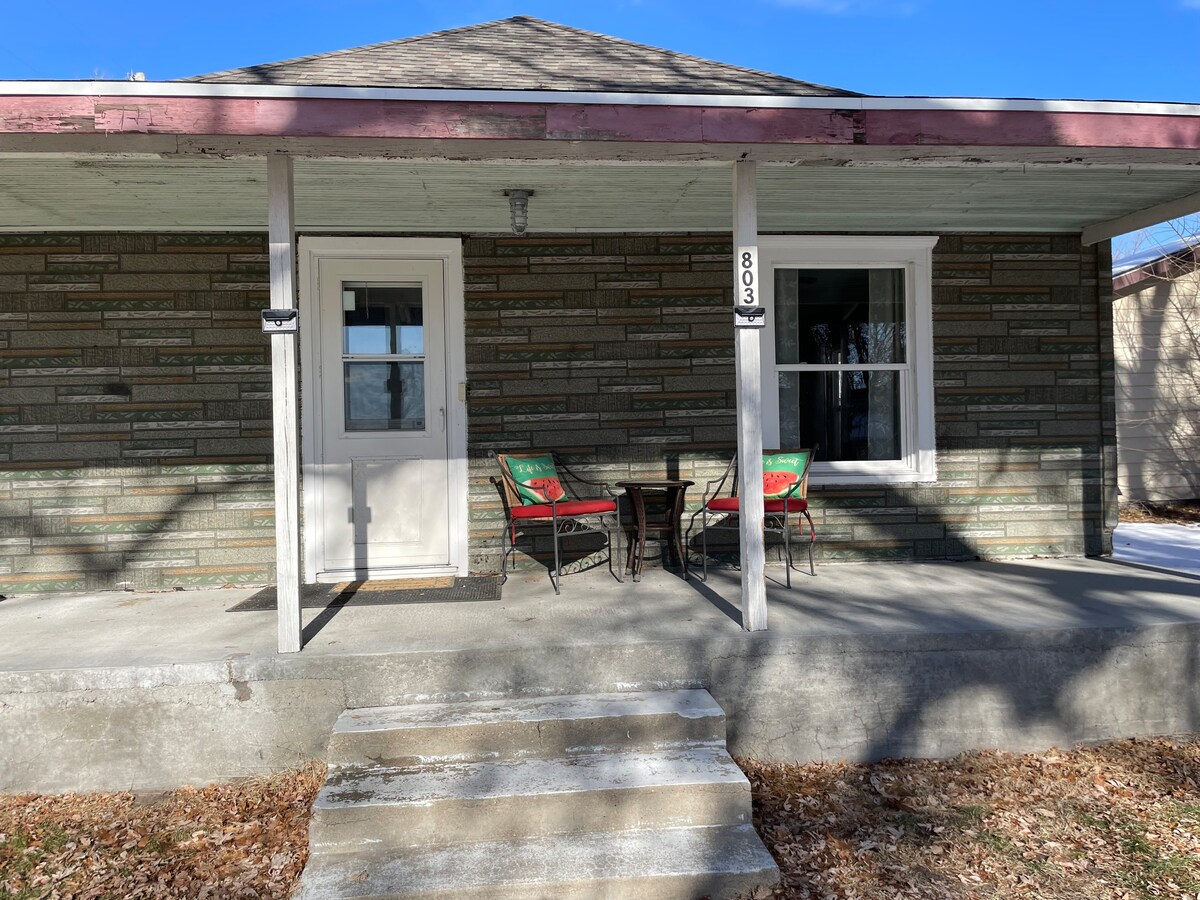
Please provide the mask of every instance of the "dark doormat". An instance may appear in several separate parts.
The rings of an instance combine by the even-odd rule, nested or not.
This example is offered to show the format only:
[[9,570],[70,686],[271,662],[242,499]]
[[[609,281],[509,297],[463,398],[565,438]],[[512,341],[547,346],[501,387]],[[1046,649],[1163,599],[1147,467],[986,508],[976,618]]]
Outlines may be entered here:
[[[351,606],[400,605],[407,604],[496,601],[501,599],[500,577],[495,576],[474,576],[462,578],[456,576],[450,584],[443,584],[450,579],[413,580],[413,587],[405,587],[402,580],[382,582],[354,582],[338,585],[318,584],[301,586],[301,607],[306,608],[319,608]],[[264,588],[230,608],[226,612],[275,610],[277,606],[276,587],[272,585]]]

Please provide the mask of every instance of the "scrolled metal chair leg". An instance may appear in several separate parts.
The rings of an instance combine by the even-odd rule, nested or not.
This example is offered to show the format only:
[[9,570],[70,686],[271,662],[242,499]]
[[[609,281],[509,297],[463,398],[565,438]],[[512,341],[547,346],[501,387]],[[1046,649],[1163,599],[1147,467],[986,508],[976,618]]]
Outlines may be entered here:
[[785,550],[785,571],[786,575],[785,580],[787,588],[791,589],[791,581],[792,559],[790,547],[790,531],[788,518],[786,508],[782,522],[782,527]]
[[507,546],[502,545],[502,584],[505,584],[507,580],[507,568],[508,558],[514,544],[512,533],[512,523],[506,522],[504,530],[506,539]]
[[810,575],[815,576],[814,547],[815,549],[815,525],[810,514],[805,510],[804,514],[809,524],[810,532],[810,537],[808,545],[808,553],[810,565]]
[[559,596],[560,592],[561,570],[559,541],[560,537],[559,532],[558,518],[555,510],[552,519],[553,536],[554,554],[554,569],[551,578],[555,594]]

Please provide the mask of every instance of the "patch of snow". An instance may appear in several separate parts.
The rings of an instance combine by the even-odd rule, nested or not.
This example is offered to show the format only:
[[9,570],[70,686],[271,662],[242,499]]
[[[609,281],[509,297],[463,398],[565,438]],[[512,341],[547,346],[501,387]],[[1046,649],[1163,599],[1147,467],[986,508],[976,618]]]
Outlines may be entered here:
[[1200,525],[1164,524],[1145,524],[1123,523],[1116,528],[1113,540],[1113,558],[1121,561],[1151,566],[1194,574],[1200,574]]

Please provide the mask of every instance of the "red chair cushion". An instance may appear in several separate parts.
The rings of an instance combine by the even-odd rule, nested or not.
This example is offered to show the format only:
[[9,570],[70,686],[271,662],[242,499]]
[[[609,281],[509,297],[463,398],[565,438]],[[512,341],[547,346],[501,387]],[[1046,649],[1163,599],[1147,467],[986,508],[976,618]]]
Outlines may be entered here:
[[[739,497],[723,497],[710,500],[707,504],[707,508],[712,511],[721,512],[736,512],[739,508]],[[764,513],[780,513],[785,511],[785,501],[781,499],[764,499]],[[807,509],[807,500],[803,498],[791,498],[787,501],[787,512],[801,513]]]
[[[611,500],[578,500],[557,503],[557,512],[559,517],[566,517],[593,514],[615,512],[617,503]],[[525,518],[551,518],[553,514],[551,504],[532,504],[512,508],[511,512],[514,519]]]

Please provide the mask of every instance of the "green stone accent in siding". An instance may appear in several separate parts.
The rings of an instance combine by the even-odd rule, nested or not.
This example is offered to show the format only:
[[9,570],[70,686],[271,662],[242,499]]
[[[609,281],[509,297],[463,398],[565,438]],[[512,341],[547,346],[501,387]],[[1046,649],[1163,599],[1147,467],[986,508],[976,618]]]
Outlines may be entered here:
[[79,367],[82,362],[81,355],[76,353],[57,355],[29,356],[10,356],[0,351],[0,367],[12,369]]
[[76,235],[58,234],[0,234],[0,248],[22,248],[32,252],[43,248],[51,252],[80,252],[80,237]]
[[532,297],[520,299],[515,299],[506,297],[498,298],[485,295],[468,295],[465,301],[466,313],[479,310],[521,310],[544,309],[557,309],[563,307],[563,301],[561,297]]
[[569,240],[557,241],[550,239],[539,239],[530,241],[497,239],[495,242],[494,255],[498,257],[559,256],[588,256],[593,254],[591,241],[587,239],[578,242]]
[[676,398],[668,396],[649,398],[644,399],[634,395],[631,406],[633,410],[697,410],[726,409],[728,405],[724,397],[684,397]]
[[86,590],[88,586],[86,576],[81,574],[70,575],[66,574],[44,579],[32,579],[25,575],[18,574],[10,576],[0,575],[0,593],[7,594],[16,594],[50,592],[69,592]]
[[230,352],[226,353],[208,352],[183,353],[179,354],[163,352],[160,355],[162,364],[170,365],[235,366],[261,364],[269,357],[265,349],[257,352]]
[[200,420],[204,417],[203,411],[199,409],[139,409],[129,410],[97,411],[96,422],[138,422]]
[[653,295],[635,291],[631,292],[630,303],[631,307],[701,307],[724,306],[731,305],[730,301],[720,293],[710,294],[657,294]]
[[109,299],[101,298],[97,299],[68,297],[66,303],[68,309],[81,311],[104,310],[125,310],[129,311],[144,310],[157,310],[166,311],[173,309],[173,302],[170,298],[156,299],[129,297]]
[[134,519],[127,521],[101,521],[90,519],[73,519],[68,521],[63,529],[63,534],[111,534],[134,533],[154,533],[178,530],[178,523],[170,520],[159,517],[153,518]]
[[262,252],[263,241],[260,236],[251,234],[198,234],[169,234],[157,236],[157,248],[163,252],[177,251],[181,248],[208,248],[239,247],[255,252]]

